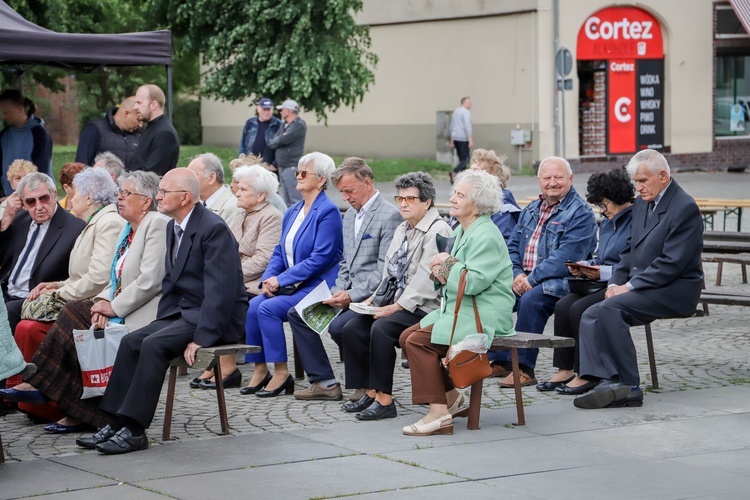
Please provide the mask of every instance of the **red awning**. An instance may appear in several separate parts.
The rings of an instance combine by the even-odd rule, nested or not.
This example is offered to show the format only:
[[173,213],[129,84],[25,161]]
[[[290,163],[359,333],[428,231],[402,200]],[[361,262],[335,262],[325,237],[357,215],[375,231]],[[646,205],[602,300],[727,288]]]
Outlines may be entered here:
[[735,13],[742,24],[746,32],[750,35],[750,0],[730,0],[731,5]]

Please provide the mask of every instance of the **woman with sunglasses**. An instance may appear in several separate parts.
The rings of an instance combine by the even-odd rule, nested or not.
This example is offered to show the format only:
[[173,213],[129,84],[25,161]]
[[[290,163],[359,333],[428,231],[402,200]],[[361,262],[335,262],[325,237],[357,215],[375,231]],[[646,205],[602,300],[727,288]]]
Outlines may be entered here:
[[97,408],[100,398],[81,399],[82,377],[72,333],[74,329],[85,330],[93,325],[101,330],[109,323],[124,324],[130,332],[146,325],[155,319],[165,270],[166,234],[167,220],[156,211],[156,193],[160,178],[152,172],[134,171],[119,177],[120,187],[117,198],[117,210],[126,223],[120,232],[115,246],[109,250],[108,285],[92,300],[68,301],[31,360],[38,366],[37,372],[25,378],[25,383],[15,388],[17,400],[36,401],[53,400],[66,417],[45,427],[48,432],[57,433],[80,432],[86,425],[99,428],[109,424],[111,417]]
[[439,305],[438,292],[429,277],[430,273],[429,263],[438,252],[436,240],[438,235],[449,237],[452,231],[448,223],[443,220],[434,206],[436,191],[431,176],[422,172],[412,172],[396,178],[395,186],[399,194],[394,198],[405,221],[397,227],[390,246],[386,253],[386,262],[383,272],[383,279],[395,278],[397,289],[392,304],[379,304],[375,301],[377,293],[365,301],[365,304],[378,306],[374,315],[359,315],[345,324],[343,339],[346,385],[348,389],[366,389],[365,393],[358,401],[344,403],[343,410],[353,413],[358,420],[376,420],[398,416],[392,396],[393,374],[399,337],[404,330],[413,325]]
[[[280,242],[275,247],[269,263],[260,279],[259,295],[250,300],[246,323],[246,338],[248,344],[262,346],[262,352],[246,356],[246,361],[255,363],[254,371],[248,387],[241,388],[240,394],[254,394],[259,397],[275,397],[281,394],[291,395],[294,390],[294,380],[288,370],[286,342],[283,324],[287,319],[287,312],[324,280],[332,287],[338,274],[338,264],[343,250],[342,219],[339,208],[326,196],[325,191],[335,167],[333,159],[319,152],[313,152],[302,157],[295,172],[297,183],[296,188],[302,196],[303,200],[291,206],[284,215]],[[273,375],[269,370],[268,363],[274,363]]]
[[633,185],[624,167],[605,172],[599,172],[592,174],[587,183],[587,201],[598,206],[600,213],[604,218],[599,229],[599,243],[596,253],[596,258],[579,263],[590,268],[569,267],[571,274],[576,277],[583,277],[601,282],[601,290],[585,295],[571,292],[556,303],[554,317],[554,335],[569,337],[576,339],[575,347],[554,349],[553,364],[559,371],[548,380],[538,385],[537,389],[541,391],[555,391],[562,394],[573,395],[580,395],[593,388],[597,384],[577,377],[579,348],[578,343],[579,327],[583,313],[591,306],[604,300],[607,280],[611,277],[612,267],[618,263],[620,252],[626,247],[630,233],[632,214],[632,204],[635,194]]

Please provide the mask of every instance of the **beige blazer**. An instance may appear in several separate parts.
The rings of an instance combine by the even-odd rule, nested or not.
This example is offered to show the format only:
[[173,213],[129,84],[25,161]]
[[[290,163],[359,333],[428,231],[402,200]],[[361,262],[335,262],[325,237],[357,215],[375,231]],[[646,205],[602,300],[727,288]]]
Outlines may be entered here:
[[116,204],[112,202],[92,217],[78,237],[70,254],[68,279],[57,283],[59,287],[58,292],[61,298],[67,301],[91,299],[103,290],[109,281],[109,275],[112,256],[116,246],[120,232],[125,223],[116,211]]
[[258,295],[260,291],[259,286],[261,277],[269,262],[275,246],[280,241],[283,215],[271,204],[267,203],[263,208],[255,212],[247,213],[244,210],[233,219],[230,227],[239,245],[239,251],[246,290],[254,295]]
[[[156,318],[158,305],[161,294],[162,280],[165,274],[166,230],[168,219],[153,211],[146,214],[134,235],[123,265],[121,281],[122,290],[116,298],[110,303],[117,316],[123,318],[129,331],[133,331],[150,323]],[[110,300],[112,286],[108,285],[94,300]]]
[[213,205],[207,207],[210,211],[218,215],[229,225],[235,216],[243,211],[237,205],[237,198],[232,193],[229,187],[225,186],[225,188],[216,200],[211,204]]
[[[435,237],[439,234],[445,237],[451,237],[452,230],[446,221],[441,218],[436,208],[432,206],[417,224],[413,230],[409,232],[407,255],[412,258],[407,268],[406,277],[406,287],[397,301],[400,306],[413,313],[417,308],[426,313],[439,308],[439,295],[430,277],[429,261],[438,253]],[[398,250],[410,226],[408,222],[404,221],[397,227],[390,245],[386,253],[386,263],[383,269],[383,279],[387,276],[387,266],[390,259]]]

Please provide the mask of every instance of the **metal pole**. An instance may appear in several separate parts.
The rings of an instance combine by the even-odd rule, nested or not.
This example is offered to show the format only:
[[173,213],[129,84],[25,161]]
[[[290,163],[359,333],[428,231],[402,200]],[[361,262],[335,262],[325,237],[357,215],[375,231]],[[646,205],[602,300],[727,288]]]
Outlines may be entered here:
[[565,158],[566,156],[566,128],[565,115],[566,117],[565,108],[565,77],[560,80],[562,85],[561,89],[562,111],[561,129],[562,139],[562,157]]
[[[555,77],[553,80],[555,90],[554,101],[554,117],[555,139],[555,155],[560,156],[560,135],[559,114],[558,91],[558,78],[555,70],[554,73]],[[553,65],[559,48],[559,0],[554,0],[553,5],[554,29],[554,40]]]
[[171,65],[166,65],[167,77],[167,93],[168,113],[168,117],[170,122],[172,122],[173,116],[172,90],[172,70]]

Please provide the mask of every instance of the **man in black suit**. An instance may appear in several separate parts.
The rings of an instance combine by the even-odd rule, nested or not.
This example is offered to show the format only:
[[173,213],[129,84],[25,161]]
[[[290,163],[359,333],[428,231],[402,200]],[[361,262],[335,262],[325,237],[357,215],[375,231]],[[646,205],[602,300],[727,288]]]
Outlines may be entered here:
[[69,214],[57,204],[57,193],[54,180],[45,173],[30,173],[21,180],[17,189],[8,199],[7,208],[0,223],[0,281],[12,332],[20,319],[21,305],[31,290],[42,282],[62,281],[68,278],[69,256],[77,238],[85,226],[83,221]]
[[626,166],[640,196],[635,202],[629,243],[620,256],[621,260],[613,270],[604,301],[590,308],[584,313],[580,327],[580,375],[596,387],[588,393],[574,400],[575,407],[589,409],[609,407],[641,406],[643,402],[636,353],[630,333],[630,326],[643,325],[659,318],[688,316],[694,312],[699,300],[704,278],[701,265],[703,222],[696,202],[671,177],[667,161],[659,152],[648,149],[637,153]]
[[205,209],[200,202],[200,185],[194,173],[186,168],[169,171],[162,179],[157,195],[159,211],[172,218],[167,229],[166,273],[162,283],[162,293],[156,319],[149,325],[127,335],[121,342],[108,386],[100,407],[115,417],[113,421],[91,437],[76,439],[79,446],[96,449],[105,454],[119,454],[148,448],[148,441],[144,431],[151,424],[158,402],[166,371],[171,360],[182,353],[188,364],[193,364],[197,348],[237,342],[244,337],[244,324],[248,303],[241,267],[237,243],[228,227],[220,217]]

